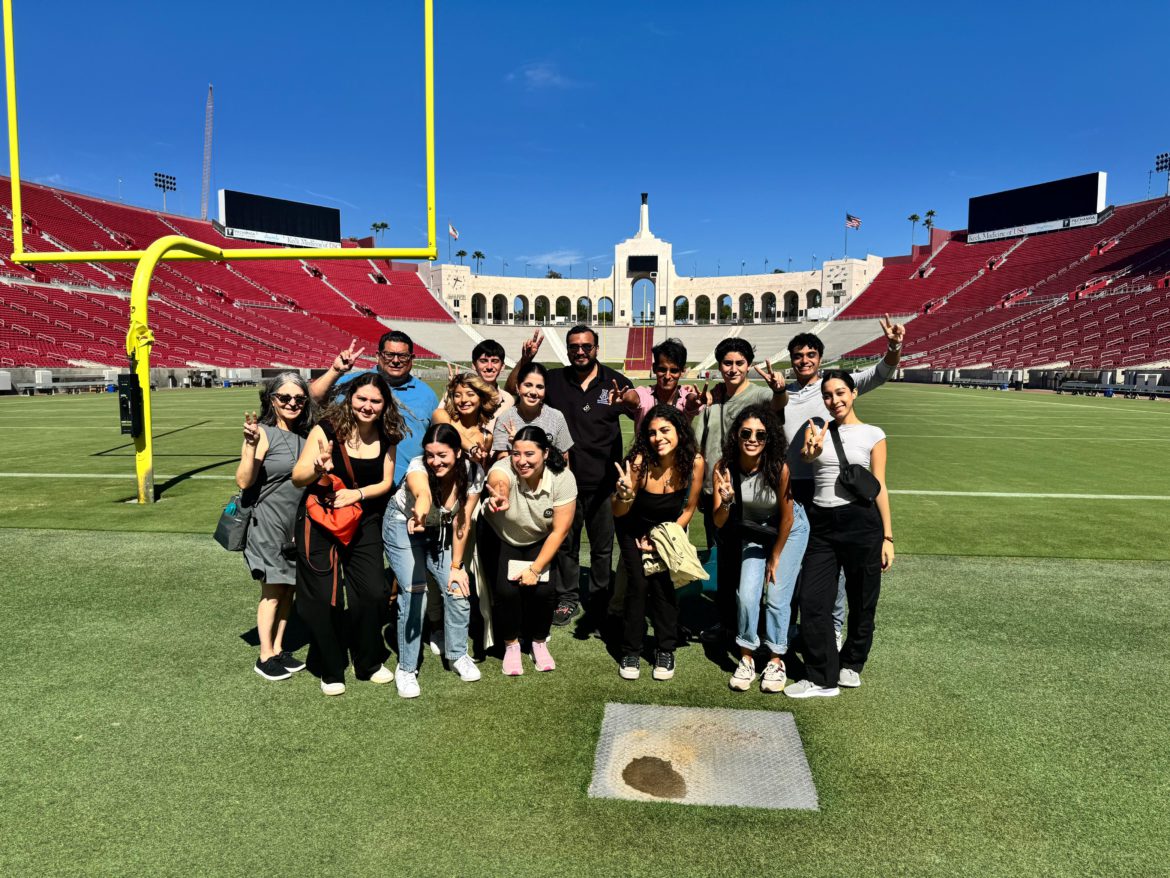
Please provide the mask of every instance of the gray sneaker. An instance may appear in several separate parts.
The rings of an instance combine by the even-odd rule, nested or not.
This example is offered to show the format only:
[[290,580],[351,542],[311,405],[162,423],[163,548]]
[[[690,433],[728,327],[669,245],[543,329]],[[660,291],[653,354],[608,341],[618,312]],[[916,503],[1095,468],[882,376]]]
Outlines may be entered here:
[[729,681],[729,686],[732,690],[739,691],[747,691],[751,686],[757,677],[753,661],[750,657],[744,656],[741,659],[739,664]]
[[784,662],[776,663],[769,661],[765,666],[761,680],[761,691],[765,693],[778,693],[784,690],[787,677]]
[[784,689],[785,693],[788,697],[797,698],[822,697],[831,697],[839,695],[839,689],[836,687],[822,687],[817,685],[808,679],[798,681]]
[[858,672],[847,668],[840,668],[838,683],[839,687],[853,688],[857,688],[862,685],[862,681]]

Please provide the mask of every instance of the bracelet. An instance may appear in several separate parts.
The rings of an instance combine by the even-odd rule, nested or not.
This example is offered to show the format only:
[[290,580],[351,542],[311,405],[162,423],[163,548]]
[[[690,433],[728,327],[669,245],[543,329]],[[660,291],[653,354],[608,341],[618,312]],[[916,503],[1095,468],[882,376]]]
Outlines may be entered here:
[[883,536],[883,540],[888,542],[892,544],[894,543],[894,538],[890,536]]
[[363,491],[361,487],[357,489],[359,493],[359,501],[364,501],[364,495]]
[[528,569],[533,575],[533,577],[539,580],[541,573],[537,571],[533,565],[530,565]]
[[464,566],[462,562],[454,562],[454,560],[451,564],[451,569],[461,571]]

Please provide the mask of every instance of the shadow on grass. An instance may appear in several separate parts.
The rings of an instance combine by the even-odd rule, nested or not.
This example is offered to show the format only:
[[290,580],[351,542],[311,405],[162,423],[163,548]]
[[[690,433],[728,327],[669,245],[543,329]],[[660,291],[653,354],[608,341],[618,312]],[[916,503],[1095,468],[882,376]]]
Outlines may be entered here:
[[[201,421],[161,433],[152,433],[152,440],[155,441],[163,437],[171,435],[210,423],[212,422],[206,419]],[[117,451],[134,448],[134,442],[133,441],[100,451],[94,452],[89,456],[100,456],[109,455]],[[186,456],[199,456],[197,455],[183,455]]]

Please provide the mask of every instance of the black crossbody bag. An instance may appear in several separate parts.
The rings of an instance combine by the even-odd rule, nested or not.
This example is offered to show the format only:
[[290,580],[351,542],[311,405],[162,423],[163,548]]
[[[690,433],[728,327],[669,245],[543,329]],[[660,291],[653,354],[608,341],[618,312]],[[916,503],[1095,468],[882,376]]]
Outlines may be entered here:
[[857,502],[866,505],[872,505],[881,491],[881,484],[870,471],[860,464],[849,464],[838,431],[838,424],[830,421],[829,428],[834,444],[840,467],[840,473],[836,483]]

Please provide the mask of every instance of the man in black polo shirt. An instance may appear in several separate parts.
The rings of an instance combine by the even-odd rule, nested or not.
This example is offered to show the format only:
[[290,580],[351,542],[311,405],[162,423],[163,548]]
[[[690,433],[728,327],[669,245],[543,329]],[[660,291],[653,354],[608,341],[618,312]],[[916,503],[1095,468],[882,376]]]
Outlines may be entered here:
[[[588,592],[584,600],[586,615],[583,627],[586,631],[602,624],[612,589],[612,560],[614,528],[610,499],[617,478],[614,463],[623,457],[620,416],[630,414],[620,400],[621,392],[633,386],[624,375],[598,362],[599,339],[595,330],[581,324],[570,329],[566,337],[570,366],[549,371],[545,403],[559,410],[565,418],[575,446],[570,451],[570,467],[577,481],[578,493],[574,525],[560,552],[561,590],[553,624],[568,625],[582,600],[579,591],[579,558],[582,527],[589,534],[591,571]],[[520,367],[534,359],[544,338],[538,330],[531,340],[525,342],[519,363],[508,378],[507,389],[515,394],[515,377]]]

